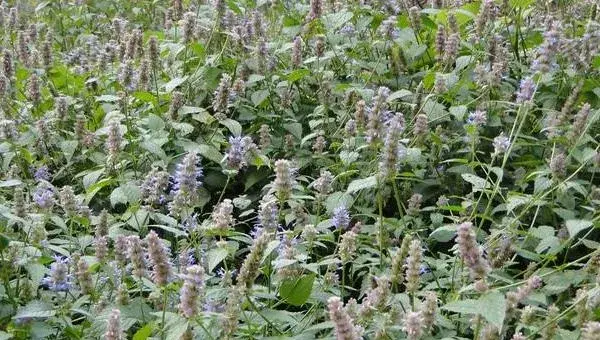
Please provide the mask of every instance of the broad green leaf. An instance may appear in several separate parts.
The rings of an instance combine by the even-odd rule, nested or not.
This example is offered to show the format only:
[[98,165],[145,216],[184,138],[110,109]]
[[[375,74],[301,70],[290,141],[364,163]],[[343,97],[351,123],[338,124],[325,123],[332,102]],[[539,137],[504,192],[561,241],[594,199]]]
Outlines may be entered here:
[[445,225],[438,228],[432,232],[428,237],[436,240],[440,242],[447,242],[451,240],[455,237],[456,233],[457,227],[456,225]]
[[173,79],[164,85],[165,90],[166,92],[170,92],[174,90],[176,88],[181,85],[186,81],[188,77],[186,76],[184,77],[178,77]]
[[10,239],[4,234],[0,234],[0,251],[2,251],[8,247],[10,242]]
[[269,97],[270,93],[268,90],[260,90],[253,93],[252,92],[251,98],[252,102],[255,106],[259,106]]
[[100,169],[100,170],[93,171],[87,174],[83,177],[83,185],[86,190],[88,190],[91,186],[97,182],[99,177],[104,173],[104,169]]
[[341,206],[345,206],[349,209],[353,201],[353,197],[349,193],[345,192],[334,192],[328,196],[325,203],[328,214],[332,214],[335,209]]
[[133,340],[146,340],[152,333],[155,327],[154,323],[150,322],[143,327],[138,330],[133,336]]
[[289,123],[283,125],[284,129],[290,133],[296,138],[298,139],[302,139],[302,125],[299,123]]
[[326,15],[323,22],[327,25],[329,29],[334,30],[336,30],[342,27],[346,22],[350,21],[353,17],[353,13],[348,11],[339,11],[341,12],[336,12]]
[[228,128],[231,133],[235,136],[241,136],[242,132],[242,127],[240,123],[235,120],[231,119],[227,119],[220,121],[221,124]]
[[375,175],[362,179],[359,179],[352,181],[349,185],[347,189],[347,193],[353,193],[364,189],[371,188],[377,186],[377,179]]
[[60,147],[64,155],[67,162],[70,162],[73,156],[78,145],[78,141],[64,141],[60,143]]
[[579,232],[589,228],[593,225],[592,221],[575,219],[576,220],[567,220],[566,222],[566,226],[568,230],[569,234],[571,238],[575,237]]
[[38,300],[33,300],[26,305],[18,309],[16,315],[12,318],[17,320],[22,319],[27,319],[46,318],[54,316],[56,314],[56,310],[54,310],[52,305]]
[[310,74],[310,70],[306,69],[299,69],[292,71],[288,76],[287,78],[289,82],[295,82],[299,80]]
[[228,252],[227,249],[223,248],[215,248],[210,250],[207,254],[208,262],[208,268],[209,272],[212,272],[216,266],[220,263],[228,256]]
[[465,173],[461,175],[464,180],[472,184],[473,186],[473,191],[475,192],[480,191],[485,188],[489,188],[492,186],[486,180],[476,175],[471,174],[467,173]]
[[279,290],[279,294],[284,300],[290,304],[295,306],[299,306],[305,303],[308,299],[312,291],[315,278],[315,274],[309,274],[301,277],[297,279],[288,279],[283,281],[281,285]]
[[0,188],[5,187],[12,187],[21,185],[22,183],[20,180],[16,179],[9,179],[11,180],[0,181]]
[[501,329],[505,318],[506,302],[503,294],[499,292],[491,292],[481,296],[478,300],[468,299],[450,302],[442,307],[442,309],[458,313],[467,314],[476,314],[480,315],[499,329]]
[[200,145],[199,145],[196,151],[203,157],[212,161],[216,163],[220,163],[223,159],[223,155],[219,152],[220,151],[213,146],[202,144]]
[[390,95],[387,99],[387,102],[392,102],[397,99],[402,99],[404,98],[412,95],[412,92],[405,89],[401,89],[401,90],[396,91],[391,94]]

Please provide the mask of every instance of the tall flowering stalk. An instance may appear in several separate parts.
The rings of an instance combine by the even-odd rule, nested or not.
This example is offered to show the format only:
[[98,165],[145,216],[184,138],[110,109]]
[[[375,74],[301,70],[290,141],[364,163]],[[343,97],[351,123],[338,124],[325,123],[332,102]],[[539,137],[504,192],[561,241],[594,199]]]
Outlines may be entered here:
[[327,306],[329,317],[334,325],[335,335],[337,340],[358,340],[362,339],[362,331],[359,327],[355,326],[352,319],[344,308],[343,303],[339,297],[334,296],[328,299]]
[[125,338],[122,329],[121,330],[120,315],[121,315],[120,310],[114,308],[111,312],[107,321],[107,329],[104,335],[104,340],[121,340]]
[[294,173],[290,161],[284,159],[280,159],[275,162],[275,175],[274,188],[276,192],[277,198],[281,201],[285,201],[290,197],[293,185],[295,184]]
[[145,239],[148,249],[148,254],[152,267],[152,277],[158,286],[165,286],[172,275],[172,268],[169,256],[171,251],[164,245],[163,240],[161,240],[156,232],[150,230],[150,232]]
[[204,277],[204,270],[201,266],[194,265],[187,267],[186,274],[181,275],[184,281],[180,294],[180,301],[179,308],[182,314],[187,318],[192,318],[199,314],[199,300],[203,293],[205,284]]
[[473,279],[484,279],[487,274],[490,270],[489,264],[483,256],[482,251],[477,243],[475,232],[473,229],[473,224],[470,222],[464,222],[458,226],[457,233],[456,242],[458,246],[460,256],[467,266]]
[[194,153],[188,153],[177,167],[176,173],[174,177],[174,182],[173,186],[174,196],[173,200],[169,206],[171,214],[175,215],[179,215],[187,208],[189,208],[196,204],[198,197],[198,190],[202,183],[203,170],[201,166],[199,165],[200,161],[199,157]]
[[420,283],[420,273],[422,261],[422,251],[423,253],[420,240],[413,240],[410,245],[408,252],[408,255],[405,266],[406,270],[406,290],[410,293],[414,295],[417,291],[419,287]]
[[263,229],[259,228],[255,230],[253,243],[250,249],[250,252],[245,259],[241,266],[237,280],[237,286],[242,295],[248,292],[255,280],[258,276],[260,263],[264,252],[271,238],[271,234]]

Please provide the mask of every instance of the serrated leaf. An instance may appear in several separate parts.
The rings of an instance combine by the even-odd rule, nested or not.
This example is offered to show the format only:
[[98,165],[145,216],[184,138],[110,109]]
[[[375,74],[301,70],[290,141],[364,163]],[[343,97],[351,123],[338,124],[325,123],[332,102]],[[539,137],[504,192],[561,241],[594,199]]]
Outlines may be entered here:
[[113,190],[110,197],[111,205],[114,206],[119,203],[123,204],[132,203],[140,199],[141,193],[139,187],[135,185],[131,184],[125,184]]
[[253,93],[252,92],[251,98],[252,102],[255,106],[259,106],[260,105],[269,97],[270,93],[268,90],[260,90]]
[[33,300],[26,305],[18,309],[16,314],[12,319],[27,319],[46,318],[54,316],[56,313],[52,305],[37,300]]
[[288,123],[283,125],[284,129],[290,133],[296,138],[298,139],[302,139],[302,125],[299,123]]
[[154,330],[154,323],[150,322],[143,327],[138,330],[133,336],[133,340],[146,340],[151,335],[153,330]]
[[362,179],[358,179],[353,181],[349,184],[346,192],[349,193],[353,193],[364,189],[371,188],[377,186],[377,179],[375,175]]
[[357,160],[360,155],[356,151],[352,151],[342,150],[339,155],[342,162],[345,166],[349,166],[350,165]]
[[214,146],[210,146],[205,144],[202,144],[198,146],[197,151],[201,156],[212,161],[216,163],[220,163],[223,159],[223,155]]
[[221,124],[228,128],[231,133],[235,136],[241,136],[242,132],[242,127],[240,123],[235,120],[231,119],[227,119],[220,121]]
[[337,12],[326,15],[323,22],[327,25],[329,29],[334,30],[336,30],[342,27],[346,22],[350,21],[353,17],[353,13],[348,11],[339,11],[341,12]]
[[387,99],[387,102],[392,102],[397,99],[401,99],[412,95],[412,92],[405,89],[401,89],[401,90],[396,91],[389,95]]
[[281,285],[279,290],[279,294],[284,300],[290,304],[295,306],[299,306],[305,303],[308,299],[312,293],[313,285],[315,278],[315,274],[309,274],[301,277],[297,279],[292,279],[284,280]]
[[20,180],[16,179],[9,179],[11,180],[0,181],[0,187],[11,187],[21,185],[22,183]]
[[157,131],[163,130],[165,128],[165,124],[163,120],[163,119],[156,115],[152,114],[150,114],[147,119],[147,125],[150,130]]
[[456,225],[445,225],[438,228],[432,232],[428,237],[436,240],[440,242],[447,242],[451,240],[455,237],[456,233],[457,227]]
[[506,302],[503,294],[499,292],[491,292],[482,296],[478,300],[468,299],[451,302],[443,306],[442,309],[458,313],[467,314],[476,314],[480,315],[499,329],[501,329],[505,318]]
[[486,180],[476,175],[465,173],[464,173],[460,175],[464,180],[472,184],[473,186],[473,191],[475,192],[480,191],[485,188],[489,188],[492,186]]
[[62,151],[68,163],[72,158],[78,145],[78,141],[64,141],[60,143],[61,152]]
[[89,173],[84,176],[83,179],[83,185],[86,190],[88,190],[91,186],[97,182],[99,177],[104,173],[104,169],[100,169]]
[[186,76],[184,77],[178,77],[173,79],[164,85],[165,90],[166,92],[170,92],[182,84],[186,81],[188,77]]
[[215,248],[210,250],[207,254],[208,262],[208,268],[209,272],[212,272],[216,266],[220,263],[227,257],[228,253],[227,249],[223,248]]
[[586,220],[575,219],[571,220],[567,220],[566,222],[566,226],[568,231],[571,238],[575,237],[578,233],[593,226],[593,225],[592,221]]
[[155,143],[151,140],[145,140],[140,144],[142,148],[159,157],[162,159],[166,159],[167,157],[166,153],[164,151],[161,147],[161,146]]

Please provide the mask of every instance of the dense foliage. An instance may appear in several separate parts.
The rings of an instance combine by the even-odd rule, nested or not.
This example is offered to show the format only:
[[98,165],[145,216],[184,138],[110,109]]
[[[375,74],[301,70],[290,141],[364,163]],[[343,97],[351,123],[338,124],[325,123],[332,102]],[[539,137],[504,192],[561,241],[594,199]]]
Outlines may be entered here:
[[288,339],[600,339],[600,187],[600,132],[598,123],[600,96],[600,20],[595,1],[482,0],[478,1],[362,0],[358,1],[206,0],[3,0],[0,13],[0,339]]

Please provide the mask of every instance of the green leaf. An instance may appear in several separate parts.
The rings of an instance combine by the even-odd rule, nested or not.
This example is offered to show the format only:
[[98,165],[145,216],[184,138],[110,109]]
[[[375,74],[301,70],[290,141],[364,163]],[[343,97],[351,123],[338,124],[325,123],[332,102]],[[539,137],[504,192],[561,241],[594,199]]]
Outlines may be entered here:
[[457,227],[456,225],[445,225],[438,228],[431,233],[429,237],[430,238],[434,239],[440,242],[447,242],[451,240],[455,237],[456,233]]
[[67,161],[69,163],[73,156],[78,145],[78,141],[64,141],[60,143],[60,147]]
[[11,180],[1,181],[0,182],[0,188],[5,187],[11,187],[21,185],[22,183],[20,180],[16,179],[9,179]]
[[235,136],[240,136],[242,133],[242,127],[240,123],[235,120],[231,119],[227,119],[220,121],[220,123],[229,129],[231,133]]
[[209,251],[207,255],[208,259],[208,268],[209,272],[212,272],[216,266],[220,263],[228,256],[228,252],[227,249],[223,248],[214,248]]
[[353,13],[348,11],[341,11],[335,13],[329,14],[325,16],[323,21],[329,29],[334,30],[338,29],[343,26],[346,22],[350,21],[353,17]]
[[270,93],[268,90],[260,90],[253,93],[252,92],[251,99],[252,101],[255,106],[259,106],[260,105],[269,97]]
[[[187,330],[189,325],[189,323],[186,319],[179,315],[171,312],[167,312],[165,320],[166,338],[169,339],[180,339]],[[161,312],[156,314],[162,314]]]
[[591,221],[587,220],[573,219],[575,220],[567,220],[566,222],[566,226],[568,230],[569,234],[571,238],[575,237],[578,233],[592,226],[593,224]]
[[184,77],[178,77],[173,79],[164,85],[165,89],[166,92],[170,92],[182,84],[186,81],[188,77],[186,76]]
[[310,70],[306,69],[298,69],[291,72],[290,73],[287,78],[289,82],[295,82],[301,79],[310,74]]
[[151,334],[154,329],[155,325],[151,322],[150,322],[136,332],[133,337],[133,340],[146,340]]
[[56,312],[53,308],[53,306],[47,303],[36,300],[33,300],[25,306],[19,308],[16,314],[12,319],[25,319],[42,318],[46,318],[54,316]]
[[10,242],[10,240],[6,235],[2,234],[0,234],[0,251],[2,251],[7,248]]
[[166,153],[164,151],[161,146],[155,143],[151,140],[145,140],[140,144],[142,148],[157,156],[162,159],[166,159],[167,157]]
[[377,184],[377,179],[375,175],[362,179],[358,179],[353,181],[349,184],[346,192],[349,193],[353,193],[364,189],[371,188],[375,187]]
[[99,177],[104,173],[104,169],[100,169],[89,173],[84,176],[83,179],[83,185],[86,190],[87,191],[92,185],[96,183]]
[[223,159],[223,155],[219,152],[220,151],[213,146],[202,144],[198,146],[197,151],[201,156],[212,161],[216,163],[220,163]]
[[301,277],[297,279],[288,279],[282,282],[279,290],[279,294],[284,300],[290,304],[295,306],[299,306],[305,303],[309,298],[313,288],[313,284],[315,279],[315,274],[309,274]]
[[388,102],[392,102],[397,99],[401,99],[412,95],[412,92],[405,89],[401,89],[401,90],[396,91],[391,94],[390,95],[387,99],[386,101]]
[[110,196],[111,205],[114,206],[119,203],[124,204],[131,203],[135,202],[140,199],[141,193],[139,187],[135,185],[131,184],[125,184],[115,189],[114,189]]
[[283,125],[284,129],[292,134],[295,138],[300,139],[302,139],[302,125],[299,123],[289,123]]
[[349,166],[359,158],[360,154],[354,151],[352,151],[342,150],[339,154],[340,158],[342,162],[345,166]]
[[101,102],[116,102],[119,100],[118,96],[114,95],[101,95],[96,97],[96,101]]
[[162,118],[156,115],[152,114],[150,114],[147,119],[147,125],[150,130],[155,131],[160,131],[164,129],[165,127],[165,123]]
[[473,191],[475,192],[480,191],[485,188],[490,188],[491,186],[486,180],[476,175],[465,173],[461,175],[464,180],[472,184],[473,186]]
[[205,124],[209,124],[215,120],[215,119],[207,110],[203,108],[197,107],[183,106],[178,112],[182,115],[192,114],[191,115],[193,119]]
[[459,105],[461,106],[453,106],[449,108],[449,110],[450,114],[454,116],[458,122],[459,120],[461,123],[464,119],[465,115],[467,111],[467,107],[463,105]]
[[477,300],[469,299],[451,302],[442,307],[442,309],[458,313],[467,314],[476,314],[480,315],[499,329],[501,329],[505,318],[506,302],[503,294],[499,292],[491,292],[485,295],[484,295]]

